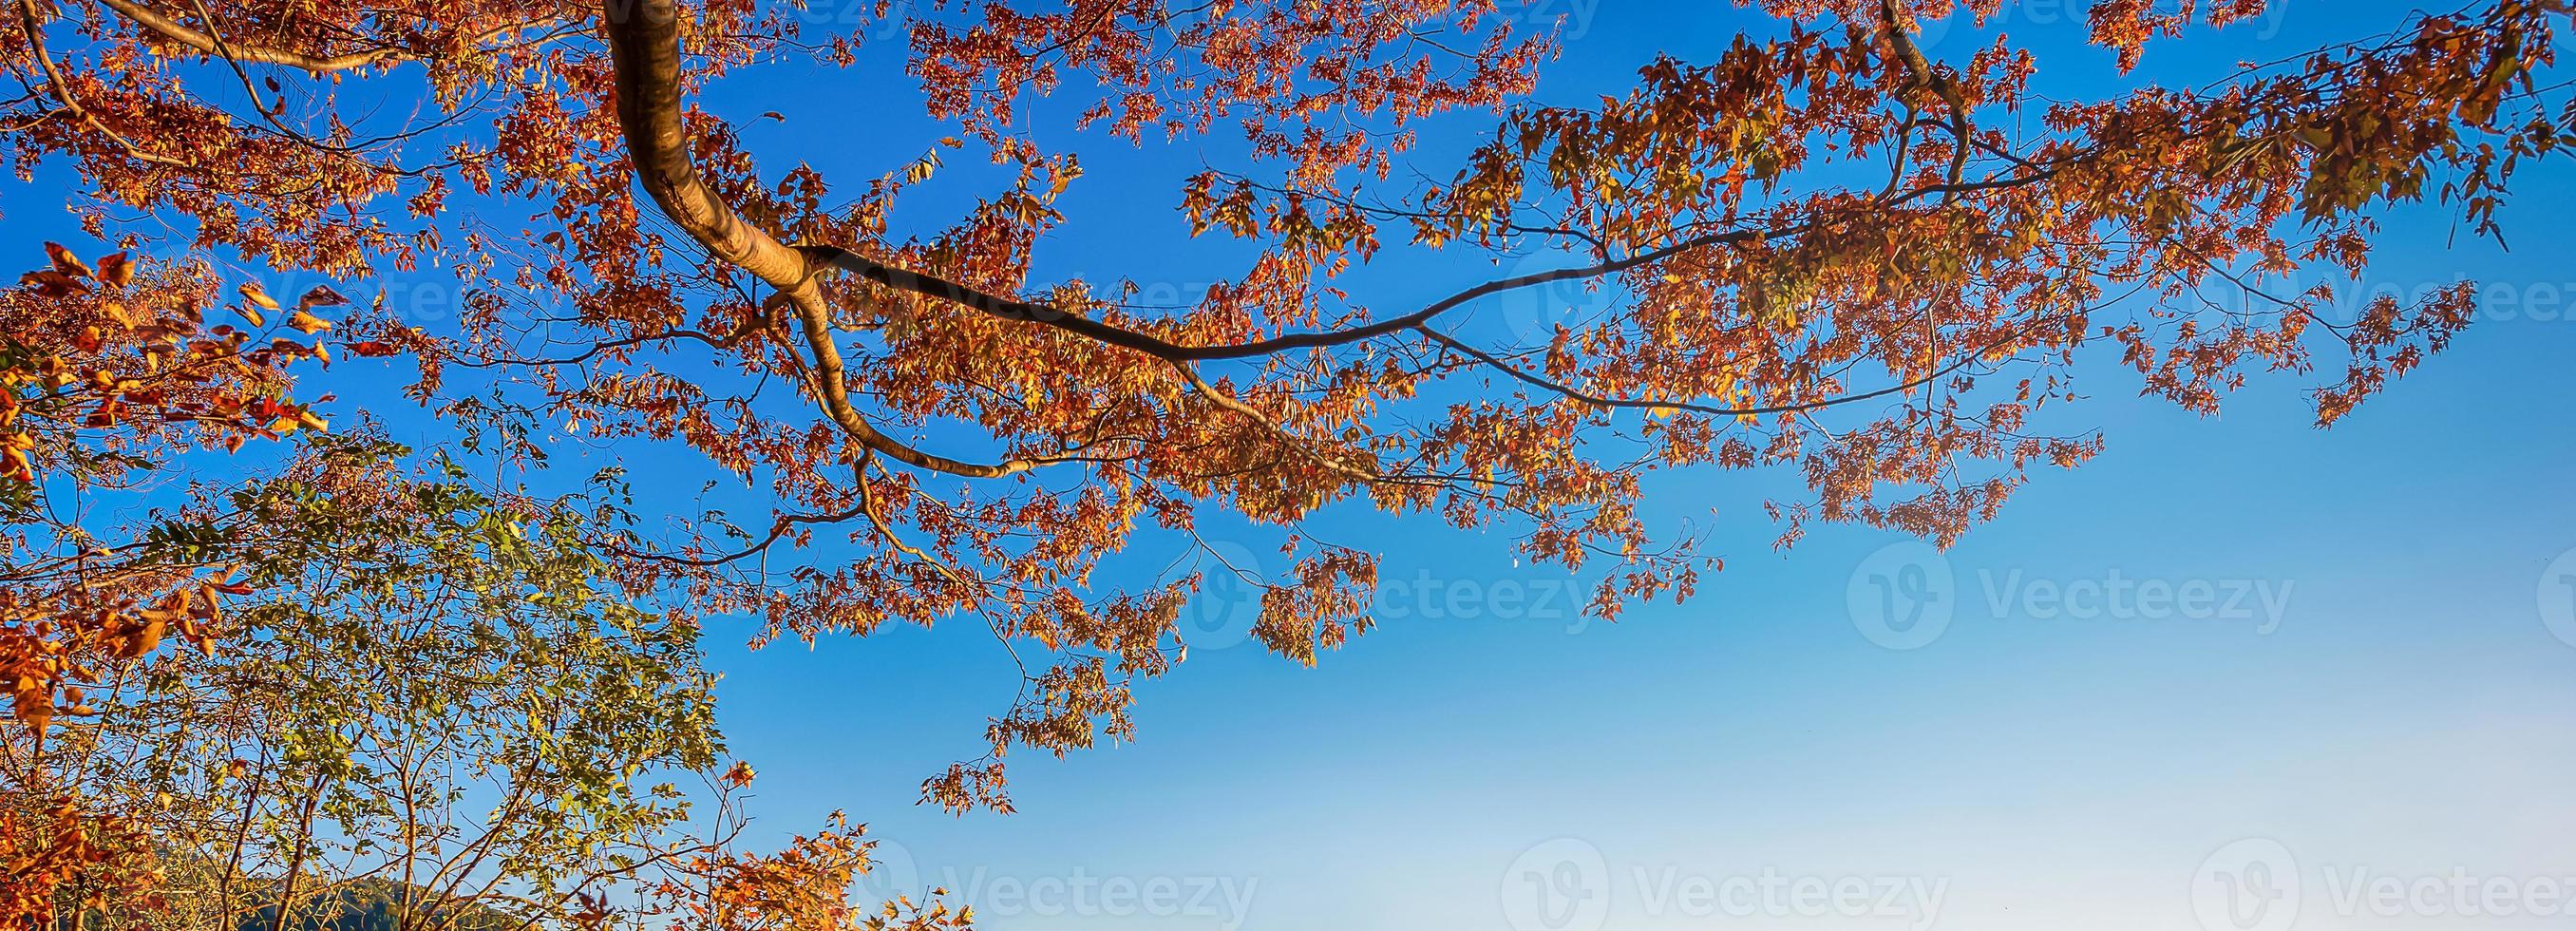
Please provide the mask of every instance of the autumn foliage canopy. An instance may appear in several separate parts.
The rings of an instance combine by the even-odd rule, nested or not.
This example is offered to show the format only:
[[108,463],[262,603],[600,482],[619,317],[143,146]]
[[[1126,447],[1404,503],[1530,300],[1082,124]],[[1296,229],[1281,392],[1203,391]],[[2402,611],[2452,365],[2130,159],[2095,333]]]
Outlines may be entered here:
[[[889,625],[971,624],[1017,656],[1026,680],[967,757],[923,782],[925,803],[1008,810],[1004,757],[1129,737],[1130,685],[1187,657],[1182,607],[1218,572],[1259,588],[1258,643],[1304,664],[1368,631],[1381,555],[1308,532],[1325,511],[1509,532],[1522,560],[1589,573],[1592,614],[1689,594],[1716,562],[1691,528],[1641,504],[1659,470],[1775,470],[1805,492],[1765,503],[1784,547],[1817,520],[1888,528],[1946,543],[1997,513],[2035,471],[2081,465],[2105,438],[2047,432],[2045,411],[2098,395],[2145,394],[2204,414],[2267,371],[2307,379],[2318,425],[2330,425],[2444,347],[2475,315],[2469,285],[2343,311],[2387,208],[2432,203],[2486,237],[2517,170],[2576,140],[2576,101],[2551,77],[2564,0],[2485,0],[2184,87],[2153,79],[2158,52],[2264,14],[2265,0],[2095,1],[2085,50],[2130,89],[2094,99],[2050,91],[2040,54],[2004,36],[1926,48],[1925,22],[1997,16],[1999,0],[1759,0],[1737,12],[1748,32],[1708,59],[1642,61],[1626,94],[1566,102],[1544,93],[1560,35],[1486,0],[885,2],[824,16],[796,0],[394,0],[1,0],[0,44],[23,91],[6,104],[5,157],[23,180],[61,187],[87,238],[49,247],[0,302],[0,506],[8,519],[1,594],[0,909],[13,920],[225,929],[384,896],[412,914],[581,928],[636,920],[713,928],[964,925],[972,917],[933,902],[847,902],[868,841],[837,822],[774,854],[736,850],[747,767],[725,756],[695,639],[863,636]],[[1227,242],[1231,259],[1174,303],[1116,268],[1069,276],[1048,260],[1060,237],[1105,235],[1069,212],[1089,154],[1180,144],[1207,152],[1203,166],[1121,196],[1170,205],[1168,236]],[[713,105],[730,83],[782,72],[844,101],[850,123],[937,127],[915,139],[880,130],[857,155],[753,145],[769,109]],[[635,495],[626,470],[563,465],[572,447],[682,460],[730,492]],[[1585,312],[1513,333],[1477,321],[1501,298],[1581,303]],[[1202,538],[1215,523],[1260,528],[1277,557],[1232,566]],[[1441,276],[1425,301],[1390,300],[1367,271],[1396,259]],[[437,282],[458,298],[440,315],[387,297],[387,282]]]

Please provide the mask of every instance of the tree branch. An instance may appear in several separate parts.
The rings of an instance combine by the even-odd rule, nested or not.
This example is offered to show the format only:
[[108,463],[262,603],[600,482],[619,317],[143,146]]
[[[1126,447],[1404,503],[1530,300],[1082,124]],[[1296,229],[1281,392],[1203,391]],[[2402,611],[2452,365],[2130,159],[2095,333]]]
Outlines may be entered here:
[[1962,95],[1953,82],[1936,73],[1911,36],[1911,16],[1899,7],[1898,0],[1880,0],[1880,16],[1883,33],[1887,38],[1894,55],[1908,70],[1915,84],[1933,89],[1949,107],[1956,148],[1947,176],[1948,184],[1954,188],[1961,183],[1973,143],[1967,108]]
[[1648,401],[1600,396],[1532,374],[1475,347],[1427,327],[1417,328],[1426,337],[1517,380],[1591,407],[1620,409],[1674,410],[1726,417],[1757,416],[1809,412],[1907,392],[1953,374],[1984,358],[1988,354],[2020,338],[2029,329],[2026,325],[1936,370],[1902,383],[1863,393],[1799,402],[1741,408],[1725,408],[1685,401]]
[[[195,29],[135,0],[98,0],[103,5],[156,34],[207,55],[225,57],[239,63],[271,64],[296,68],[317,75],[359,69],[382,62],[423,61],[423,56],[409,49],[388,46],[331,56],[318,56],[290,50],[228,42],[212,34],[210,21],[207,30]],[[537,20],[493,28],[478,36],[478,42],[485,42],[526,29],[544,25],[550,20]],[[543,43],[547,36],[524,43],[515,43],[492,50],[498,51],[523,45]]]
[[678,13],[674,0],[604,0],[603,5],[616,80],[616,106],[638,181],[663,212],[718,259],[745,270],[777,290],[771,299],[793,307],[814,365],[813,387],[832,422],[866,447],[913,466],[966,477],[989,478],[1018,474],[1043,464],[1022,458],[996,464],[970,463],[931,454],[886,437],[850,404],[843,360],[832,333],[829,309],[806,253],[787,246],[744,220],[707,184],[690,159],[689,138],[682,118]]
[[119,133],[107,126],[87,110],[61,74],[45,45],[43,37],[44,19],[35,11],[35,0],[18,0],[20,23],[31,55],[42,74],[47,86],[66,110],[115,143],[130,156],[139,160],[174,167],[195,168],[194,163],[145,151]]

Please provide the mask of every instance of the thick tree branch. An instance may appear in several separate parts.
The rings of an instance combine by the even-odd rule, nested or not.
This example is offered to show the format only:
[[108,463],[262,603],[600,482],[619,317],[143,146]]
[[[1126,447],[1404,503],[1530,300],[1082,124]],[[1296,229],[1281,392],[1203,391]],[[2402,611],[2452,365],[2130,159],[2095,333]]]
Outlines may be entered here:
[[[676,6],[673,0],[609,1],[604,8],[617,80],[617,108],[640,183],[665,214],[719,259],[751,273],[777,290],[772,300],[794,309],[813,367],[809,384],[834,422],[868,449],[920,468],[973,477],[1001,477],[1047,464],[1047,460],[1017,459],[995,464],[968,463],[933,455],[887,438],[850,404],[846,374],[819,279],[825,269],[838,270],[899,291],[951,303],[994,317],[1036,323],[1171,362],[1186,380],[1220,405],[1275,427],[1274,422],[1209,386],[1190,368],[1191,362],[1255,358],[1284,352],[1347,345],[1413,330],[1526,381],[1585,403],[1611,407],[1670,407],[1724,415],[1783,413],[1877,397],[1918,385],[1955,368],[1885,391],[1819,402],[1737,410],[1687,404],[1657,404],[1593,397],[1529,375],[1427,327],[1438,316],[1485,297],[1529,287],[1615,275],[1689,252],[1795,233],[1806,224],[1783,230],[1736,229],[1696,235],[1624,258],[1488,281],[1405,314],[1336,330],[1291,333],[1231,345],[1187,345],[1091,318],[1062,308],[995,295],[934,274],[906,270],[833,245],[787,245],[743,219],[708,185],[689,159],[690,138],[683,119]],[[1919,81],[1940,92],[1951,104],[1963,162],[1972,140],[1956,90],[1932,72],[1890,8],[1890,41]],[[1956,180],[1964,165],[1952,165],[1952,183],[1909,192],[1897,204],[1935,191],[1951,193],[1976,187]],[[1327,464],[1366,479],[1374,472],[1327,459]],[[1996,186],[2022,183],[2028,179],[2007,179]]]
[[87,110],[60,72],[44,42],[45,19],[36,12],[35,0],[19,0],[18,7],[20,23],[29,52],[50,91],[67,111],[112,141],[131,157],[144,161],[173,167],[196,168],[192,162],[148,152],[108,126]]
[[388,47],[335,56],[318,57],[280,49],[224,43],[209,34],[186,25],[134,0],[98,0],[101,4],[143,27],[170,40],[208,55],[223,55],[239,62],[284,65],[316,74],[358,69],[382,61],[411,59],[415,57],[406,50]]
[[617,107],[640,182],[668,216],[718,257],[771,284],[798,313],[823,384],[823,401],[835,420],[870,447],[904,462],[968,474],[1010,474],[1013,465],[977,467],[943,460],[941,465],[924,465],[923,454],[883,439],[847,406],[841,358],[830,340],[829,312],[816,279],[822,268],[836,269],[896,290],[958,304],[997,318],[1033,322],[1173,362],[1248,359],[1292,351],[1346,345],[1405,332],[1483,297],[1551,283],[1604,277],[1702,248],[1759,240],[1767,233],[1746,229],[1703,234],[1620,259],[1490,281],[1456,293],[1410,313],[1344,329],[1291,333],[1239,344],[1187,345],[1089,318],[1065,309],[996,295],[932,274],[903,269],[830,244],[788,246],[744,220],[707,185],[689,160],[689,138],[682,117],[677,9],[672,0],[610,0],[603,4],[617,81]]
[[1948,184],[1955,187],[1961,183],[1974,141],[1965,101],[1955,84],[1935,71],[1912,38],[1912,16],[1899,7],[1898,0],[1880,0],[1881,26],[1895,57],[1906,67],[1915,84],[1933,89],[1949,107],[1956,148],[1947,176]]
[[903,270],[834,246],[798,246],[816,260],[898,290],[953,302],[998,318],[1035,322],[1174,362],[1249,359],[1297,350],[1347,345],[1407,331],[1459,307],[1488,296],[1552,283],[1604,277],[1702,248],[1753,241],[1767,235],[1756,230],[1733,230],[1702,235],[1620,259],[1490,281],[1461,291],[1407,314],[1337,330],[1291,333],[1246,343],[1202,346],[1176,344],[1151,335],[1092,320],[1059,308],[991,295],[938,276]]
[[638,180],[665,214],[719,259],[750,273],[777,290],[772,300],[792,307],[813,361],[813,388],[831,421],[863,446],[915,467],[977,478],[1001,477],[1026,471],[1043,463],[1023,459],[994,464],[970,463],[931,454],[886,437],[850,404],[844,362],[831,330],[829,309],[807,256],[748,223],[718,196],[694,167],[682,114],[678,14],[674,0],[605,0],[603,5],[616,78],[616,106]]
[[1867,392],[1791,403],[1738,408],[1726,408],[1686,401],[1650,401],[1600,396],[1527,372],[1487,352],[1427,327],[1417,328],[1427,338],[1524,383],[1559,395],[1580,404],[1597,408],[1689,411],[1711,416],[1734,417],[1803,413],[1876,399],[1913,390],[1960,371],[2018,339],[2029,329],[2026,325],[1934,371],[1902,383]]
[[[270,64],[296,68],[317,75],[361,69],[381,62],[421,61],[426,57],[409,49],[387,46],[330,56],[320,56],[289,50],[227,41],[207,30],[200,30],[172,18],[136,0],[98,0],[103,5],[131,21],[167,39],[210,56],[220,56],[243,64]],[[478,42],[487,42],[554,21],[538,20],[493,28],[478,35]],[[494,49],[498,51],[545,42],[551,35]]]

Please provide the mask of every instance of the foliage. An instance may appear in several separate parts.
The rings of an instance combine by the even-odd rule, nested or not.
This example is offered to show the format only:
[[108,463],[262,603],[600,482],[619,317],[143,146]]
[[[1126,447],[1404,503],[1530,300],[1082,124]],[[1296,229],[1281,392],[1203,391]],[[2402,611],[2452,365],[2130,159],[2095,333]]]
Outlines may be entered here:
[[[494,914],[560,920],[611,889],[680,888],[663,863],[716,856],[740,822],[727,787],[697,794],[714,808],[708,821],[670,776],[713,776],[721,751],[693,616],[657,611],[612,577],[617,541],[632,541],[626,489],[609,473],[583,495],[538,498],[481,491],[458,461],[419,457],[367,430],[332,436],[317,413],[290,400],[292,362],[327,357],[328,348],[202,321],[212,278],[203,267],[150,269],[173,286],[147,290],[121,256],[88,267],[57,247],[53,263],[0,300],[13,324],[12,428],[25,469],[11,481],[9,619],[0,631],[17,697],[14,725],[0,732],[0,825],[9,921],[36,923],[55,913],[89,928],[330,925],[356,895],[392,895],[399,928],[439,926],[441,915]],[[193,456],[243,454],[243,441],[292,439],[283,459],[241,484],[163,484]],[[54,516],[91,513],[123,498],[151,507],[129,527]],[[320,333],[327,288],[279,316],[286,327]],[[247,286],[241,314],[257,326],[265,295]]]
[[[85,686],[161,648],[165,638],[210,652],[223,634],[221,600],[251,591],[189,529],[169,524],[124,528],[64,516],[88,514],[97,497],[135,489],[188,449],[238,450],[245,440],[277,438],[325,422],[288,395],[289,367],[327,351],[285,336],[203,319],[213,283],[202,266],[145,264],[118,252],[88,264],[60,245],[48,245],[50,263],[0,294],[0,472],[0,515],[5,515],[8,570],[0,582],[0,680],[9,684],[14,727],[0,733],[0,761],[11,777],[0,797],[0,918],[45,914],[59,884],[79,879],[99,892],[147,890],[148,840],[131,813],[102,812],[46,777],[49,728],[58,715],[94,715]],[[310,312],[329,292],[316,292],[286,325],[307,335],[321,328]],[[207,515],[205,525],[237,529],[246,543],[262,536],[234,515]],[[276,305],[253,286],[244,300]]]
[[476,492],[453,462],[438,481],[408,480],[396,470],[404,451],[377,439],[319,438],[281,477],[226,494],[220,507],[293,532],[261,551],[230,554],[258,595],[240,600],[231,616],[254,635],[193,663],[148,666],[93,730],[99,785],[128,772],[134,807],[156,811],[155,838],[227,862],[213,888],[191,890],[191,901],[239,912],[268,896],[238,889],[237,876],[293,876],[311,870],[337,884],[382,877],[447,906],[494,907],[511,914],[561,914],[582,890],[619,880],[685,826],[690,808],[676,787],[638,784],[648,775],[713,771],[721,749],[692,621],[647,613],[604,579],[608,561],[592,547],[619,532],[620,511],[567,498],[538,502]]
[[[2093,3],[2089,38],[2131,89],[2091,100],[2047,90],[2035,51],[2004,39],[1937,61],[1916,40],[1926,18],[1999,15],[2002,0],[1745,0],[1776,23],[1708,60],[1645,62],[1633,91],[1570,107],[1533,96],[1560,43],[1483,0],[1061,0],[1024,4],[910,4],[904,43],[879,51],[788,4],[619,0],[594,7],[496,0],[410,4],[18,0],[2,41],[32,93],[9,105],[12,166],[74,177],[80,218],[131,249],[239,258],[287,275],[450,279],[465,293],[457,319],[417,328],[382,298],[333,322],[328,286],[288,308],[251,285],[247,331],[202,322],[217,287],[206,261],[83,263],[66,252],[4,297],[11,558],[0,657],[16,675],[0,848],[15,866],[7,904],[32,915],[67,889],[150,905],[137,861],[195,828],[94,815],[82,800],[157,782],[185,810],[257,826],[283,885],[329,856],[333,884],[416,854],[381,849],[403,799],[446,806],[406,846],[481,850],[470,873],[511,910],[579,926],[624,910],[713,927],[844,927],[863,914],[839,895],[866,843],[839,826],[764,857],[679,828],[680,799],[634,789],[638,772],[715,763],[691,642],[706,618],[752,617],[758,642],[964,620],[989,630],[1025,671],[978,755],[924,781],[927,803],[1009,810],[1003,758],[1019,748],[1057,754],[1133,734],[1131,684],[1187,657],[1179,609],[1211,572],[1243,572],[1263,591],[1255,638],[1304,664],[1369,629],[1379,555],[1318,538],[1314,518],[1360,511],[1514,533],[1519,557],[1597,576],[1593,614],[1690,593],[1718,560],[1639,500],[1651,474],[1670,469],[1781,470],[1806,492],[1765,503],[1787,547],[1816,520],[1892,528],[1945,544],[1998,513],[2035,470],[2083,464],[2106,439],[2047,425],[2106,381],[2206,414],[2261,372],[2312,373],[2315,422],[2329,426],[2443,348],[2475,315],[2469,286],[2334,314],[2389,209],[2423,200],[2489,237],[2516,172],[2563,148],[2576,104],[2553,70],[2565,0],[2486,0],[2185,88],[2136,70],[2158,49],[2263,13],[2265,0]],[[337,340],[348,355],[404,355],[419,371],[405,391],[508,469],[539,470],[560,444],[684,450],[753,503],[632,517],[613,489],[495,491],[364,440],[309,443],[240,490],[207,484],[137,527],[58,518],[49,496],[198,472],[207,454],[325,426],[286,389]],[[1064,212],[1092,153],[1155,138],[1201,145],[1210,167],[1162,181],[1185,233],[1229,241],[1239,259],[1180,307],[1146,306],[1134,275],[1044,273],[1051,237],[1099,234]],[[750,67],[797,67],[801,89],[875,54],[899,57],[935,134],[895,141],[896,163],[856,179],[749,149],[750,126],[785,113],[715,113],[694,101]],[[460,835],[464,797],[402,784],[421,735],[454,731],[496,792],[566,802],[568,810],[498,803],[481,847]],[[47,729],[93,712],[83,740],[166,761],[142,783],[67,768]],[[1399,307],[1363,284],[1393,254],[1413,269],[1461,269],[1449,297]],[[1576,303],[1589,309],[1542,331],[1497,336],[1472,318],[1499,299]],[[591,881],[643,848],[677,850],[637,903],[599,899]],[[1226,566],[1205,531],[1245,523],[1277,541],[1268,566]],[[1178,540],[1195,568],[1120,588],[1120,557]],[[1456,164],[1435,164],[1417,143],[1428,125],[1488,140]],[[1551,254],[1564,263],[1496,279],[1466,269]],[[964,916],[900,903],[879,921],[939,924]]]
[[[522,921],[490,909],[471,908],[430,916],[422,923],[407,920],[412,904],[424,897],[421,890],[407,889],[385,880],[364,880],[351,883],[329,898],[333,901],[286,925],[292,931],[403,931],[408,927],[426,927],[442,931],[507,931],[524,926]],[[273,906],[242,920],[238,931],[263,931],[277,926]]]

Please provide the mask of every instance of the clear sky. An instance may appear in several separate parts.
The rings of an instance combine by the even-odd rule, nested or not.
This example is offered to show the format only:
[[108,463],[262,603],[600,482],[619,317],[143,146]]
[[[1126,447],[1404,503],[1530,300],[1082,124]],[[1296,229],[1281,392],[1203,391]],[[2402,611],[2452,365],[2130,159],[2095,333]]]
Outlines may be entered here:
[[[2446,354],[2330,433],[2313,429],[2300,377],[2261,379],[2210,420],[2134,397],[2135,380],[2100,364],[2076,426],[2105,429],[2110,453],[2076,472],[2050,472],[1920,578],[1949,580],[1950,623],[1917,649],[1884,648],[1862,632],[1888,617],[1877,579],[1909,586],[1902,537],[1829,527],[1783,556],[1758,505],[1782,476],[1674,474],[1654,486],[1653,511],[1714,521],[1729,566],[1688,605],[1647,605],[1610,627],[1571,616],[1561,576],[1512,565],[1502,540],[1380,520],[1351,521],[1387,554],[1384,626],[1306,671],[1247,646],[1199,654],[1141,694],[1142,742],[1056,761],[1015,759],[1016,816],[957,819],[900,804],[1000,703],[1008,672],[974,631],[911,635],[729,660],[728,719],[739,749],[764,763],[763,807],[782,821],[844,805],[901,846],[897,876],[966,893],[993,927],[1480,929],[1690,928],[2268,928],[2467,927],[2443,896],[2381,914],[2371,884],[2504,880],[2544,906],[2557,879],[2576,880],[2567,774],[2576,759],[2576,650],[2543,623],[2542,598],[2564,616],[2576,595],[2543,570],[2576,543],[2565,363],[2576,354],[2576,253],[2559,220],[2576,199],[2565,165],[2526,173],[2508,217],[2515,252],[2453,236],[2438,208],[2396,215],[2368,284],[2410,290],[2467,277],[2528,307],[2498,307]],[[1177,226],[1150,179],[1208,157],[1193,144],[1094,157],[1070,226],[1045,246],[1039,277],[1106,271],[1192,282],[1191,243],[1141,251]],[[1729,5],[1532,0],[1537,13],[1569,15],[1567,57],[1542,80],[1541,99],[1569,103],[1620,91],[1655,53],[1705,61],[1760,17]],[[2291,2],[2265,20],[2150,48],[2144,79],[2197,85],[2237,59],[2269,59],[2395,26],[2399,4]],[[2073,98],[2117,87],[2107,53],[2080,47],[2081,14],[2044,1],[2013,6],[1999,27],[2046,50],[2039,82]],[[1395,306],[1478,279],[1488,269],[1398,258],[1379,270]],[[839,100],[792,99],[773,151],[806,153]],[[1800,882],[1832,892],[1857,880],[1870,890],[1863,908],[1799,898]],[[1958,56],[1973,46],[1963,20],[1931,48]],[[1427,148],[1460,146],[1484,123],[1467,119]],[[2566,918],[2479,918],[2474,924],[2565,927]],[[1534,309],[1497,302],[1479,312],[1502,326]],[[1180,901],[1151,902],[1157,879]]]
[[[2461,915],[2576,901],[2576,805],[2566,787],[2576,751],[2576,556],[2576,443],[2564,372],[2576,353],[2576,183],[2564,163],[2528,169],[2504,217],[2515,251],[2454,235],[2440,208],[2395,214],[2369,282],[2408,290],[2470,278],[2501,303],[2433,361],[2329,433],[2313,429],[2302,376],[2260,378],[2213,419],[2135,397],[2134,378],[2100,363],[2062,426],[2103,428],[2110,451],[2079,471],[2041,473],[2000,518],[1941,556],[1867,529],[1824,527],[1783,555],[1758,504],[1793,477],[1679,472],[1654,483],[1650,510],[1711,525],[1727,564],[1688,605],[1642,605],[1613,626],[1585,622],[1564,576],[1513,564],[1504,539],[1358,515],[1330,523],[1387,555],[1381,628],[1306,670],[1247,645],[1207,650],[1140,691],[1141,742],[1054,760],[1014,756],[1015,815],[954,817],[912,805],[921,778],[977,750],[984,719],[1007,706],[1014,674],[988,636],[967,624],[747,652],[722,624],[709,637],[733,750],[759,767],[756,808],[764,831],[796,830],[841,807],[888,841],[885,887],[949,886],[993,928],[1481,929],[1531,931],[1648,928],[2267,929],[2567,927],[2567,917]],[[1037,277],[1116,273],[1185,286],[1232,269],[1183,237],[1174,179],[1211,156],[1192,145],[1094,148]],[[818,86],[798,67],[727,82],[709,106],[786,115],[746,136],[766,164],[877,172],[917,154],[913,99],[881,60]],[[1761,17],[1728,4],[1526,0],[1514,9],[1569,15],[1567,55],[1542,81],[1540,99],[1575,103],[1618,90],[1655,53],[1705,61]],[[2239,58],[2269,59],[2395,26],[2404,4],[2299,0],[2262,21],[2150,47],[2143,79],[2197,85]],[[2013,5],[1999,27],[2044,49],[2038,86],[2072,99],[2122,86],[2103,51],[2084,49],[2074,2]],[[1365,276],[1394,307],[1491,276],[1482,260],[1395,255]],[[43,180],[7,190],[10,249],[68,233]],[[1440,123],[1427,139],[1433,167],[1491,122]],[[1931,50],[1964,56],[1970,27],[1958,23]],[[1496,303],[1477,325],[1508,325],[1517,309]]]

